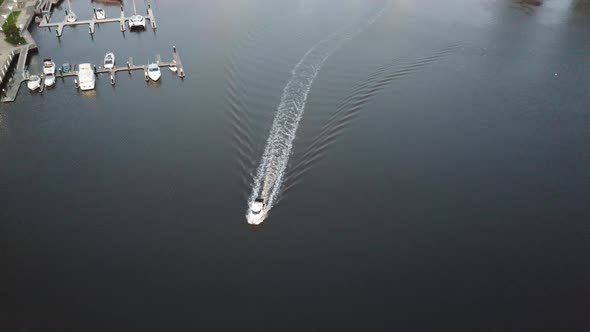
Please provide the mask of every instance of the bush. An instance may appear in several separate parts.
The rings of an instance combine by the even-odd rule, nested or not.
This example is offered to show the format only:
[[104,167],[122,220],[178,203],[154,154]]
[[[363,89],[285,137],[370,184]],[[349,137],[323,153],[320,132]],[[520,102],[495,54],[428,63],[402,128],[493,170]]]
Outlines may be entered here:
[[13,11],[7,18],[6,22],[2,25],[2,29],[6,37],[5,40],[13,45],[21,44],[25,44],[26,40],[22,37],[20,33],[20,29],[16,25],[16,21],[21,11]]

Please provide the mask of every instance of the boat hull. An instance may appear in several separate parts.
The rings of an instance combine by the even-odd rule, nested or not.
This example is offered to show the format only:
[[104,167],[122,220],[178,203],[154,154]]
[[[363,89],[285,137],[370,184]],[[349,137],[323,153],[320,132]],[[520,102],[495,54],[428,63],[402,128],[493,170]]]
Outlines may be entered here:
[[95,87],[95,82],[91,82],[93,81],[89,82],[85,82],[79,83],[80,90],[85,91],[89,90],[93,90]]
[[150,80],[154,81],[158,81],[160,79],[161,75],[160,73],[148,73],[148,78],[149,76]]
[[53,76],[46,76],[44,82],[45,85],[49,87],[53,86],[55,83],[55,77]]

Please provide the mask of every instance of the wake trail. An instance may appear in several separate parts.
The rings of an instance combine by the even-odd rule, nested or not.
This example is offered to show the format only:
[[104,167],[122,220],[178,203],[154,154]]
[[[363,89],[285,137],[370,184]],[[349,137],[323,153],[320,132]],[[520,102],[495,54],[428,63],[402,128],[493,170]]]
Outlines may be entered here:
[[386,2],[378,11],[374,11],[362,24],[347,28],[337,32],[318,42],[307,51],[293,69],[291,78],[283,90],[281,98],[260,163],[253,181],[252,190],[249,200],[249,204],[259,197],[263,198],[265,202],[265,215],[274,206],[279,195],[298,127],[304,111],[307,98],[313,82],[325,62],[339,47],[359,34],[378,19],[386,8]]

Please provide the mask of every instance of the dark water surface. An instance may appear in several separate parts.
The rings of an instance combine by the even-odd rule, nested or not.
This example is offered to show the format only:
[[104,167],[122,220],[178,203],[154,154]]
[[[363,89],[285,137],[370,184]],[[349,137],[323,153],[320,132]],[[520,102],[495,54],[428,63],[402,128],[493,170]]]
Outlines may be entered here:
[[[172,44],[178,47],[188,76],[183,82],[164,69],[161,82],[146,84],[140,72],[119,74],[115,88],[101,75],[94,93],[78,93],[71,78],[42,94],[32,94],[23,86],[16,102],[0,106],[0,327],[2,331],[152,331],[221,330],[308,331],[324,330],[473,331],[588,331],[590,289],[590,2],[583,0],[546,0],[540,7],[507,0],[392,0],[220,1],[153,0],[159,30],[121,34],[116,23],[100,26],[92,40],[85,27],[66,28],[60,42],[53,31],[31,29],[40,49],[29,65],[33,71],[46,56],[59,63],[101,62],[106,51],[116,52],[120,65],[131,55],[137,63],[148,63],[157,54],[168,60]],[[385,5],[378,20],[328,58],[313,83],[297,133],[280,199],[261,228],[248,227],[244,215],[252,183],[281,96],[295,65],[314,44],[344,28],[357,25]],[[91,3],[75,0],[71,4],[80,19],[90,16]],[[54,13],[54,19],[62,18],[65,4]],[[107,7],[108,15],[116,15],[119,7]],[[131,1],[125,1],[127,13],[132,11]],[[137,0],[138,11],[147,5]]]

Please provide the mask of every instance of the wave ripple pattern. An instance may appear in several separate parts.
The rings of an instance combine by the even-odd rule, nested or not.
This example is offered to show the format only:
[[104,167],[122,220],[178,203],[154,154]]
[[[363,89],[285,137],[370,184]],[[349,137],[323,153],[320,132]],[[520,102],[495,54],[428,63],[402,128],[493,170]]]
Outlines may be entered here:
[[262,158],[253,181],[252,190],[249,200],[250,205],[256,198],[261,197],[265,200],[264,215],[273,207],[278,198],[299,123],[303,114],[308,94],[315,79],[324,63],[341,45],[355,37],[376,21],[386,8],[385,4],[377,11],[371,14],[362,24],[339,31],[322,40],[309,49],[292,70],[292,76],[284,89],[270,132]]

